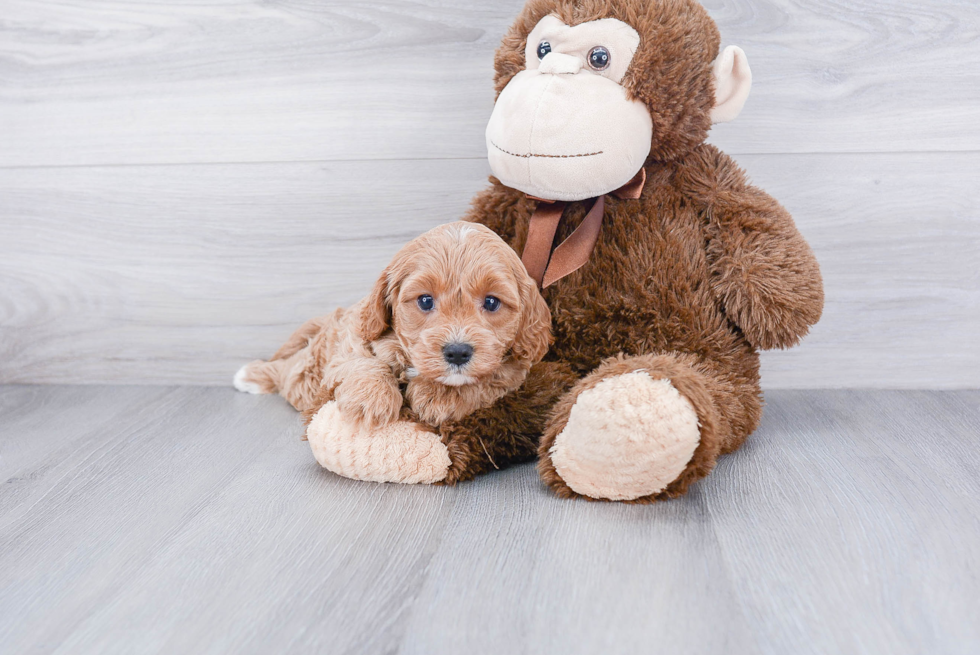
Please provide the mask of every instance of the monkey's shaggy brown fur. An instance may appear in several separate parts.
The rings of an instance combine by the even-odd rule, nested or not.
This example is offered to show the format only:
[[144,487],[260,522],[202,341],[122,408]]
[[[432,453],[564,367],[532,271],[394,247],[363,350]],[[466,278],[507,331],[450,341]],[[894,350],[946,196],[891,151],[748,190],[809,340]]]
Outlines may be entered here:
[[[718,455],[736,449],[760,422],[762,404],[757,350],[794,346],[821,316],[824,292],[817,262],[786,210],[764,192],[748,184],[742,171],[727,155],[705,143],[714,99],[711,66],[719,51],[719,32],[703,8],[693,0],[530,0],[497,51],[495,85],[498,93],[523,66],[526,35],[542,17],[553,12],[569,26],[610,16],[634,26],[642,40],[623,83],[632,97],[645,102],[654,122],[652,150],[646,164],[647,183],[639,200],[607,199],[603,228],[589,263],[543,292],[552,312],[555,342],[544,362],[533,368],[523,388],[460,422],[441,427],[453,463],[447,484],[538,455],[541,477],[560,497],[576,496],[556,472],[548,451],[563,428],[579,393],[612,376],[644,368],[653,377],[667,378],[694,407],[700,422],[700,442],[686,470],[662,492],[634,500],[641,503],[679,495],[712,470]],[[466,219],[485,224],[502,236],[517,252],[522,252],[536,202],[491,178],[491,186],[477,196]],[[555,238],[558,244],[583,220],[588,201],[570,204]]]

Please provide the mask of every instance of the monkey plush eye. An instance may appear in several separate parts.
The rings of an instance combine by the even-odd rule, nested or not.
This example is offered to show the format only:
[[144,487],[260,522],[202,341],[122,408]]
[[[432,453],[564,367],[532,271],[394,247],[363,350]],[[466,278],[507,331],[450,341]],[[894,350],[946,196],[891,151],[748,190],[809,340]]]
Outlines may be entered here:
[[428,294],[424,294],[418,297],[417,302],[418,307],[423,311],[427,312],[432,310],[434,306],[434,300],[432,296]]
[[501,304],[500,300],[493,296],[487,296],[484,301],[483,305],[483,309],[489,312],[494,312],[499,309]]
[[610,60],[610,55],[607,49],[602,46],[595,46],[589,53],[588,58],[588,62],[591,68],[595,70],[604,70],[609,66]]
[[537,53],[539,60],[544,58],[552,49],[550,43],[546,41],[544,41],[539,44],[537,49]]

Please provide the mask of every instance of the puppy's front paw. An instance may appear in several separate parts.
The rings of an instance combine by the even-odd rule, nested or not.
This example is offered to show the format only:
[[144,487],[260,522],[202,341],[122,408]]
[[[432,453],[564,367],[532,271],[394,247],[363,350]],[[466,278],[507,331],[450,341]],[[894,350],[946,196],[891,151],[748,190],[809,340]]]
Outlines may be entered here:
[[334,394],[339,410],[350,422],[366,424],[368,428],[384,426],[397,420],[403,404],[403,397],[397,382],[393,376],[387,375],[377,376],[371,375],[348,378],[337,387]]
[[445,479],[451,462],[448,452],[439,435],[421,428],[418,424],[408,421],[396,421],[375,429],[369,429],[364,424],[349,421],[340,410],[336,401],[330,401],[320,408],[307,427],[307,437],[316,460],[323,467],[341,476],[364,481],[431,484]]

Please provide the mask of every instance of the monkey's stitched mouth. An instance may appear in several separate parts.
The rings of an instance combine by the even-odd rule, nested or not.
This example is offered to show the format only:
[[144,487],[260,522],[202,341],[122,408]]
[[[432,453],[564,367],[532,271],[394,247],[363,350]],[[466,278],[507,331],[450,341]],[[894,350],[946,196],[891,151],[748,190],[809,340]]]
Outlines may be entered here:
[[504,149],[499,146],[491,140],[490,143],[497,149],[505,154],[519,158],[576,158],[593,156],[603,154],[603,151],[598,151],[590,153],[563,155],[529,153],[521,154],[511,152]]

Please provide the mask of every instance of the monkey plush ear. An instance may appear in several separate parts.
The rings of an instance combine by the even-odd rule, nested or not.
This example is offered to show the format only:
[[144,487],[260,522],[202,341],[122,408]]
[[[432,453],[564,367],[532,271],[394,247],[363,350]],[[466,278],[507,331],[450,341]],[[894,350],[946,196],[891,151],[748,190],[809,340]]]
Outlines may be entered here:
[[747,58],[743,50],[736,46],[728,46],[713,63],[713,73],[715,89],[715,104],[710,115],[712,123],[718,123],[732,121],[739,115],[747,100],[751,87],[752,77]]

